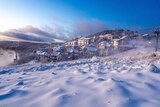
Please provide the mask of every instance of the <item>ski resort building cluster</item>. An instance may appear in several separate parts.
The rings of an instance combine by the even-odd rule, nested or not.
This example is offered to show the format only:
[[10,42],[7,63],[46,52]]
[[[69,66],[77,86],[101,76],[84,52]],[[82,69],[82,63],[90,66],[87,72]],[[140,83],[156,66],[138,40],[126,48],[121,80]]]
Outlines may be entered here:
[[106,31],[84,37],[75,38],[71,40],[69,40],[64,43],[54,47],[50,47],[46,49],[39,49],[35,54],[38,61],[48,62],[53,61],[59,61],[72,60],[82,58],[87,58],[95,56],[107,56],[116,53],[120,51],[125,51],[134,48],[134,44],[130,42],[130,40],[135,39],[139,39],[139,37],[144,38],[148,38],[148,36],[144,35],[140,36],[140,34],[136,32],[128,30],[108,30]]

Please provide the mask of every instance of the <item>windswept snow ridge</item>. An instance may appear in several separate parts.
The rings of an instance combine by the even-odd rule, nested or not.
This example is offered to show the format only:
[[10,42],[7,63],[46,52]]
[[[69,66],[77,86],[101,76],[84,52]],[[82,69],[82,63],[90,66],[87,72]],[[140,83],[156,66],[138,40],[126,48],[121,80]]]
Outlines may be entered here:
[[160,107],[160,73],[151,71],[159,70],[160,66],[160,54],[158,53],[151,54],[135,53],[135,56],[129,56],[129,52],[134,52],[130,51],[124,54],[127,54],[125,55],[120,54],[116,57],[100,58],[95,57],[90,59],[73,61],[66,62],[62,62],[50,64],[30,63],[24,65],[9,67],[4,67],[0,68],[0,107]]

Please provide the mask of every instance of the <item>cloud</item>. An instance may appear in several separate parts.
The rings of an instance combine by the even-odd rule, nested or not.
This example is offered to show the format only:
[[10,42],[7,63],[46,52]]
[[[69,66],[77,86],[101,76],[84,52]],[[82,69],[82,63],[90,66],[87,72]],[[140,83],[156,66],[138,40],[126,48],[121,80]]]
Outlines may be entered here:
[[31,26],[27,26],[23,28],[16,29],[12,29],[4,32],[0,32],[1,35],[6,35],[4,36],[12,37],[25,40],[32,41],[47,42],[54,42],[59,39],[57,38],[56,34],[53,34],[52,32],[52,34],[42,30],[38,28],[34,27],[30,25]]
[[61,26],[56,24],[55,23],[53,27],[47,26],[47,25],[43,27],[44,30],[50,33],[56,35],[53,37],[55,37],[59,39],[65,40],[70,39],[70,38],[72,34],[72,32],[68,30],[63,26]]
[[49,42],[55,42],[57,40],[67,40],[80,36],[84,36],[99,32],[99,31],[106,30],[107,28],[106,24],[98,20],[87,21],[85,20],[81,20],[79,21],[74,23],[73,25],[69,26],[65,26],[65,22],[63,25],[57,24],[54,23],[52,26],[53,27],[49,26],[46,25],[41,28],[42,29],[29,25],[25,27],[17,29],[12,29],[4,32],[0,32],[0,34],[10,37],[18,38],[20,39],[32,41]]
[[47,37],[51,38],[49,37],[54,37],[55,35],[56,34],[51,34],[40,29],[32,26],[30,25],[28,26],[27,26],[23,28],[18,29],[18,31],[25,32],[23,33],[35,34],[39,36],[43,36]]
[[1,32],[0,34],[6,37],[11,37],[16,39],[19,40],[33,41],[42,42],[51,42],[49,39],[41,37],[39,37],[25,33],[19,32],[15,31],[17,32],[9,31],[5,31],[7,32]]
[[95,19],[91,21],[84,20],[80,20],[68,26],[65,25],[65,23],[61,24],[53,23],[52,27],[48,26],[47,25],[43,27],[44,30],[52,34],[56,35],[56,37],[63,40],[67,40],[75,38],[75,37],[84,36],[96,33],[100,31],[106,30],[107,29],[107,25],[103,22],[99,20],[95,20]]
[[73,28],[74,28],[73,34],[78,36],[79,35],[87,35],[99,32],[100,31],[108,29],[107,28],[106,24],[98,20],[94,20],[89,22],[90,21],[82,20],[74,24]]
[[103,22],[99,20],[95,20],[89,21],[85,20],[82,20],[75,22],[71,25],[69,26],[65,26],[65,23],[62,24],[64,25],[54,23],[52,26],[52,27],[46,25],[45,28],[44,26],[45,31],[52,33],[50,34],[55,34],[57,38],[64,39],[66,40],[76,38],[74,37],[84,36],[96,33],[107,29],[107,25]]

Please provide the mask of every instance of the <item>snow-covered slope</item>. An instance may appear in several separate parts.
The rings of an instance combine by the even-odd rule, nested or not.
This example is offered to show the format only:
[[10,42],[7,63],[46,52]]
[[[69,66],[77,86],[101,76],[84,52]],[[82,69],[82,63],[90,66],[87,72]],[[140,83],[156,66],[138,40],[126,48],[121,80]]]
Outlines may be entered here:
[[[107,58],[98,58],[94,57],[90,59],[81,60],[65,62],[46,64],[36,63],[32,62],[27,64],[17,66],[9,67],[4,67],[0,68],[0,107],[160,107],[160,73],[149,72],[153,70],[150,65],[153,64],[160,68],[160,53],[153,54],[146,51],[141,52],[132,50],[122,54],[117,54],[116,57],[111,56]],[[134,55],[130,54],[134,52]]]

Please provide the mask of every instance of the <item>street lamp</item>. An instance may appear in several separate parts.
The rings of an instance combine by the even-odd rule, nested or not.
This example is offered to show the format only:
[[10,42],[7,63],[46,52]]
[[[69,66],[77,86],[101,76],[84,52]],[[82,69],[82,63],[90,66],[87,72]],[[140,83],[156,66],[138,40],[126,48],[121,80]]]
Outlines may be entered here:
[[156,42],[155,51],[158,51],[158,44],[160,32],[160,28],[156,29],[155,29],[153,33],[156,34]]

